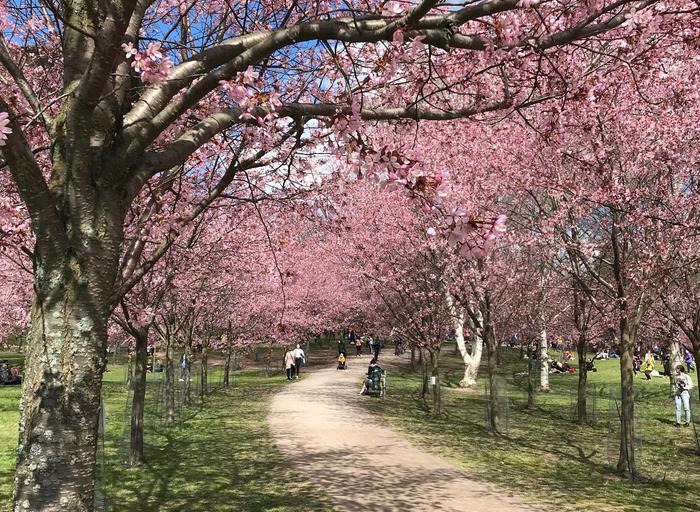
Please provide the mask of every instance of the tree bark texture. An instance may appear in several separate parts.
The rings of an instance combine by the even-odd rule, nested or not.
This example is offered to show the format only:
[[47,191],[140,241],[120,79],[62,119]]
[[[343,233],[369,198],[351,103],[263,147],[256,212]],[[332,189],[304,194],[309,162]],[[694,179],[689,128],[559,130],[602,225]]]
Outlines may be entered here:
[[621,380],[620,427],[620,452],[617,467],[617,471],[633,478],[638,474],[635,461],[635,443],[634,410],[633,360],[634,338],[628,326],[628,322],[624,317],[621,321],[620,360]]
[[94,484],[101,382],[106,360],[107,320],[111,310],[109,300],[116,279],[122,224],[119,203],[81,188],[75,183],[65,183],[68,196],[62,221],[33,225],[36,241],[34,251],[34,293],[22,391],[13,505],[15,511],[40,512],[66,510],[81,512],[92,510],[94,503]]
[[587,408],[587,374],[588,372],[586,364],[587,356],[587,341],[584,335],[580,335],[577,344],[577,352],[579,363],[579,373],[577,393],[577,402],[576,415],[577,423],[582,425],[588,423]]
[[129,466],[140,466],[145,464],[144,443],[144,420],[148,348],[148,330],[144,329],[140,329],[133,333],[136,343],[136,351],[134,379],[131,420],[130,440],[128,462]]

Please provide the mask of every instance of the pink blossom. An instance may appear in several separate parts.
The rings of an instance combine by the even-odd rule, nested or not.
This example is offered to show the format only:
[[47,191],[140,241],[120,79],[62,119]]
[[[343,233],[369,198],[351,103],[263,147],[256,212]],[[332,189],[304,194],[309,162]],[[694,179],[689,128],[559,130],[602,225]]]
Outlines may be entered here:
[[5,146],[8,138],[7,135],[11,134],[13,130],[9,127],[10,121],[8,112],[0,112],[0,146]]

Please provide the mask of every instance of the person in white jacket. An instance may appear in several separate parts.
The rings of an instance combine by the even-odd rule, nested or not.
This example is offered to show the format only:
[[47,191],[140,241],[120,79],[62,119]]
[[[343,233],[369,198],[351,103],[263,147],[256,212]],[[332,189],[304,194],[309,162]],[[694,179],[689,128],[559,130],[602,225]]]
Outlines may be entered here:
[[295,362],[295,369],[296,379],[298,379],[300,374],[300,369],[302,364],[305,364],[305,355],[303,350],[300,346],[300,344],[296,344],[296,348],[293,351]]
[[691,421],[690,400],[690,391],[693,387],[692,381],[687,373],[685,373],[685,367],[682,365],[677,365],[675,372],[675,403],[676,407],[675,414],[675,426],[680,427],[681,423],[681,410],[685,410],[685,421],[684,426],[689,426]]

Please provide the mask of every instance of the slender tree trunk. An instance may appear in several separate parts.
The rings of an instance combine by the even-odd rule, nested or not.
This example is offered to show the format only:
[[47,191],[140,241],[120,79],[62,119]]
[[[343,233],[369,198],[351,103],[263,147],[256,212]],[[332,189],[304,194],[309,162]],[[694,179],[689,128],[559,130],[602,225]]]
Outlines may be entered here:
[[679,341],[673,336],[669,345],[669,379],[670,389],[669,396],[671,397],[675,396],[675,373],[674,369],[679,365],[684,363],[684,357],[683,349]]
[[165,415],[165,423],[170,426],[175,424],[175,391],[174,372],[173,351],[172,342],[169,332],[166,343],[164,374]]
[[140,329],[133,333],[136,343],[136,353],[131,421],[130,442],[128,461],[129,466],[139,466],[145,464],[144,445],[144,418],[147,366],[148,353],[147,355],[148,329]]
[[528,394],[527,409],[531,410],[535,410],[535,385],[533,377],[534,369],[534,351],[532,345],[532,343],[528,343],[528,349],[527,353],[528,359],[528,367],[527,388]]
[[633,478],[637,475],[635,460],[634,402],[633,369],[633,356],[634,340],[627,321],[624,317],[621,321],[620,353],[621,387],[620,419],[621,423],[620,452],[617,467],[617,471]]
[[[476,379],[482,355],[483,341],[481,334],[475,329],[473,322],[469,321],[472,341],[472,348],[471,353],[467,350],[464,335],[464,330],[465,318],[464,309],[456,304],[452,297],[448,293],[447,300],[451,314],[455,331],[455,345],[462,359],[464,366],[464,370],[463,377],[458,385],[463,388],[472,387],[476,385]],[[478,310],[479,320],[481,323],[481,314]]]
[[577,352],[579,363],[579,373],[577,395],[577,423],[582,425],[588,423],[587,410],[587,374],[588,372],[586,364],[587,358],[587,341],[585,335],[581,333],[577,343]]
[[441,396],[441,389],[439,375],[439,357],[440,349],[429,349],[431,368],[431,375],[432,397],[433,404],[432,415],[434,416],[438,416],[442,415],[443,410]]
[[185,354],[186,360],[184,369],[183,374],[183,400],[184,404],[188,406],[192,403],[191,388],[191,370],[192,364],[191,345],[191,341],[186,344],[185,350]]
[[131,351],[129,351],[127,361],[127,369],[126,386],[130,391],[133,387],[133,359]]
[[208,386],[208,343],[209,345],[208,338],[203,341],[201,361],[201,397],[202,399],[209,393]]
[[429,387],[428,380],[428,370],[427,366],[426,359],[423,355],[424,349],[421,348],[419,354],[420,352],[420,362],[421,366],[422,382],[421,397],[425,400],[426,395],[428,392]]
[[693,356],[695,361],[696,371],[696,379],[695,386],[697,390],[699,401],[700,399],[700,324],[696,323],[693,330],[691,338],[691,342],[693,347]]
[[411,347],[411,353],[410,368],[411,372],[414,372],[416,368],[416,351],[415,347]]
[[223,385],[228,388],[229,385],[229,376],[231,367],[232,349],[231,344],[227,348],[226,363],[225,361],[223,380]]
[[538,353],[540,384],[539,382],[540,391],[547,392],[550,390],[549,379],[548,347],[548,341],[546,328],[544,326],[544,317],[541,317],[542,326],[538,340],[539,342],[539,355]]
[[501,422],[498,399],[499,391],[499,385],[497,372],[498,368],[497,351],[495,333],[493,327],[487,322],[484,331],[484,340],[487,351],[487,362],[489,389],[488,398],[489,420],[489,430],[494,433],[501,433]]

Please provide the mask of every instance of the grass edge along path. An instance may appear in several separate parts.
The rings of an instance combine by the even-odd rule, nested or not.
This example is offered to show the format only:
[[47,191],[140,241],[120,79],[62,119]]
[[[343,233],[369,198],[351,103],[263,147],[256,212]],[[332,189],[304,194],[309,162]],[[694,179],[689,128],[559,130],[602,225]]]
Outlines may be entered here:
[[[272,512],[333,511],[328,501],[285,462],[271,435],[266,419],[271,396],[288,383],[279,374],[268,378],[261,372],[239,372],[234,386],[216,390],[200,404],[187,408],[185,420],[175,427],[167,427],[147,416],[145,437],[148,466],[143,468],[129,468],[125,466],[126,404],[127,394],[123,385],[123,367],[113,367],[105,376],[103,393],[107,414],[102,475],[97,486],[104,490],[106,510],[113,512],[139,511],[242,512]],[[3,417],[12,415],[12,436],[3,439],[2,454],[11,454],[11,468],[6,459],[0,471],[0,512],[9,512],[16,439],[16,428],[18,392],[8,396],[7,390],[0,388],[0,401]]]
[[[364,401],[367,407],[413,443],[449,460],[471,477],[496,485],[503,490],[554,510],[610,512],[632,512],[652,510],[659,512],[689,512],[698,510],[700,501],[700,457],[693,453],[692,429],[674,429],[668,419],[672,416],[672,401],[665,397],[668,389],[667,378],[647,383],[636,379],[635,386],[645,403],[640,405],[641,431],[645,437],[639,454],[642,470],[651,468],[653,476],[646,482],[633,484],[614,475],[610,463],[617,447],[608,440],[607,425],[602,412],[596,426],[579,426],[571,421],[570,404],[571,388],[576,386],[577,375],[551,375],[552,392],[537,396],[537,408],[533,411],[524,410],[525,394],[507,377],[510,402],[508,434],[500,438],[485,431],[484,367],[480,369],[479,385],[473,392],[456,389],[460,376],[459,360],[444,351],[442,357],[443,396],[446,416],[433,419],[419,395],[420,373],[408,373],[408,365],[402,360],[400,364],[389,363],[389,390],[386,398]],[[591,375],[590,381],[600,389],[616,381],[618,360],[599,362],[600,372]],[[524,364],[511,356],[504,375],[508,375]],[[607,400],[598,399],[598,411],[609,406]],[[700,415],[695,403],[696,417]]]

